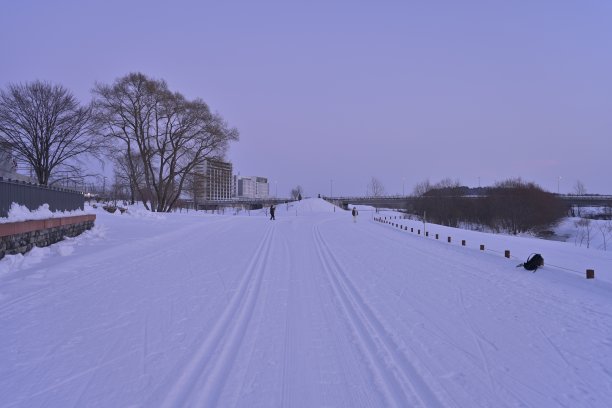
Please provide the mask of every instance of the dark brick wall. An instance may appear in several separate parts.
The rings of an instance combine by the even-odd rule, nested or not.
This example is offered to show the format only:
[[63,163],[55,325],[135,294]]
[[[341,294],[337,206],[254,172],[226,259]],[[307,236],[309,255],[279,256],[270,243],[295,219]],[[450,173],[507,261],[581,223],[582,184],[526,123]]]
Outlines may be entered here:
[[81,216],[68,217],[0,224],[0,260],[6,255],[25,253],[30,250],[35,246],[42,247],[47,246],[60,241],[67,237],[72,237],[77,236],[94,226],[95,219],[95,215],[85,215]]

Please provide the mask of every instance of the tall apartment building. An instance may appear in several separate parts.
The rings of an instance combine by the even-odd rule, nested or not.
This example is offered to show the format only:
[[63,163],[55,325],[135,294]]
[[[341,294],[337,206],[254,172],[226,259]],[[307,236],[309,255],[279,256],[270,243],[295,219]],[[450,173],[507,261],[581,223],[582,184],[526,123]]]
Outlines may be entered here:
[[263,177],[258,177],[254,176],[248,177],[240,176],[236,176],[235,178],[236,196],[240,198],[265,198],[269,197],[269,186],[268,179]]
[[196,200],[200,202],[208,200],[228,200],[232,198],[233,194],[233,179],[232,174],[233,170],[232,163],[214,159],[207,159],[203,165],[197,166],[194,173],[197,186],[196,191],[198,196]]

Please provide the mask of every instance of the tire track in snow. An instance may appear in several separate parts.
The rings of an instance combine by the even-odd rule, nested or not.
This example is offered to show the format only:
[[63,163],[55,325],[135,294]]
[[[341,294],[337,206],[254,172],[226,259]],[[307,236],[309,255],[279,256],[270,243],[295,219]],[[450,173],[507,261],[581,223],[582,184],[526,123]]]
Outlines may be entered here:
[[274,226],[269,226],[261,243],[255,252],[250,262],[244,277],[228,305],[217,322],[203,341],[185,367],[180,368],[181,372],[160,405],[161,407],[198,406],[206,407],[215,406],[227,377],[236,357],[245,333],[250,321],[262,282],[274,235]]
[[384,390],[384,396],[389,406],[407,406],[440,407],[444,406],[407,358],[400,350],[400,348],[356,290],[320,233],[319,229],[316,225],[313,230],[315,245],[324,269],[329,279],[333,291],[340,302],[350,325],[359,342],[359,346],[367,360],[376,380]]

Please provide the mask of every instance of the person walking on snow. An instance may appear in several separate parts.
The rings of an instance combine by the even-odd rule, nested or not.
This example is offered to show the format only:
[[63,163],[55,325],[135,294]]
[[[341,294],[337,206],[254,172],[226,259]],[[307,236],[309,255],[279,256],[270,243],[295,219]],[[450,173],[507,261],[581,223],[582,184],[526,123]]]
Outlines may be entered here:
[[270,220],[275,220],[275,207],[273,203],[270,207]]
[[354,223],[356,223],[358,212],[355,206],[354,208],[353,206],[352,213]]

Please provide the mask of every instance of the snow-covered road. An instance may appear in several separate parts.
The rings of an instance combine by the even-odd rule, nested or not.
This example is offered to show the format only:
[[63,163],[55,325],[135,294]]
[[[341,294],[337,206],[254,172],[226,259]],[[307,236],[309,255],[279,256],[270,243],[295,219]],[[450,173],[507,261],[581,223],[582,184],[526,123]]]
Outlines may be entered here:
[[96,229],[81,238],[59,244],[47,253],[0,274],[0,407],[413,407],[608,407],[612,398],[612,285],[545,268],[534,274],[515,267],[516,263],[497,255],[426,239],[374,222],[369,214],[362,214],[354,225],[348,212],[336,211],[320,200],[306,200],[289,208],[279,208],[275,223],[260,215],[169,214],[162,219],[100,214]]

